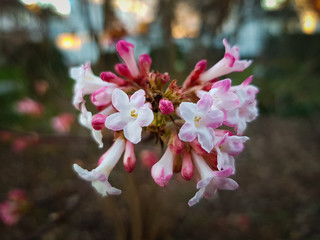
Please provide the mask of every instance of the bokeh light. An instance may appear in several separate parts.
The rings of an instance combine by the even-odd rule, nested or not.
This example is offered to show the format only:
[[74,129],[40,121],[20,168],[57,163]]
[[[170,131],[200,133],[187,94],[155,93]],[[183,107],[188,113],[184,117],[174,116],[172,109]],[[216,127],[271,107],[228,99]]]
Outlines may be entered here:
[[58,36],[56,39],[56,44],[59,48],[63,50],[76,51],[80,49],[82,45],[82,42],[79,36],[75,34],[71,33],[63,33],[59,35]]

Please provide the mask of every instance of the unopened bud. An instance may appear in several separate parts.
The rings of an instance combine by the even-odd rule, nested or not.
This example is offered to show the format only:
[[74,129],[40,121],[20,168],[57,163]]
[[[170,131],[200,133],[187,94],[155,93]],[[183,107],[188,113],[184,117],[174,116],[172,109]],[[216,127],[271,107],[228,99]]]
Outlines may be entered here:
[[93,128],[96,130],[102,130],[105,126],[106,116],[102,114],[97,114],[93,116],[92,119],[91,123]]
[[191,156],[188,152],[185,152],[183,156],[183,159],[181,173],[182,177],[186,180],[190,180],[193,177],[194,173],[194,168],[192,163]]
[[129,173],[133,171],[136,164],[136,159],[134,151],[134,144],[131,142],[127,140],[126,144],[126,148],[123,160],[123,163],[127,172],[129,172]]
[[142,54],[139,58],[139,64],[140,70],[143,76],[144,75],[148,75],[150,71],[150,66],[151,68],[152,61],[151,57],[147,54]]
[[102,80],[107,82],[116,84],[120,86],[125,85],[127,82],[123,79],[118,77],[118,76],[111,72],[102,72],[100,75],[100,77]]
[[170,144],[169,146],[171,150],[174,154],[182,154],[184,149],[184,142],[180,140],[180,139],[177,134],[173,134],[171,135]]
[[116,49],[120,56],[124,61],[128,69],[131,74],[129,74],[135,78],[138,77],[139,73],[139,72],[136,61],[134,57],[134,52],[133,54],[134,49],[134,45],[124,40],[121,40],[117,43],[116,48]]
[[165,115],[170,114],[174,112],[174,107],[171,101],[167,99],[164,98],[160,100],[159,105],[160,110],[163,115]]
[[133,79],[133,77],[130,72],[126,64],[125,64],[119,63],[121,64],[116,64],[115,67],[115,71],[121,76],[125,77],[129,79]]

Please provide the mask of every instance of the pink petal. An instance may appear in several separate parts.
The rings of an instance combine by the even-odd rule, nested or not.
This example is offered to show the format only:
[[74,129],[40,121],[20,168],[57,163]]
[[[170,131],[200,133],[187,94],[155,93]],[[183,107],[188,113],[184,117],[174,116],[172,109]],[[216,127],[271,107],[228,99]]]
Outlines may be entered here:
[[129,99],[126,93],[119,89],[115,89],[112,94],[112,103],[115,108],[119,111],[122,111],[127,109],[129,105]]
[[197,135],[196,134],[196,130],[195,126],[189,123],[185,123],[181,128],[178,135],[181,140],[186,142],[190,142],[194,140],[195,139]]
[[106,120],[105,124],[107,128],[112,130],[115,131],[119,131],[124,129],[124,128],[127,124],[127,122],[123,120],[121,113],[117,112],[117,113],[112,114],[106,118]]
[[124,134],[125,138],[134,144],[140,143],[141,139],[142,128],[139,126],[138,121],[131,121],[125,126],[124,130]]
[[204,113],[208,112],[212,105],[213,101],[212,96],[211,96],[208,94],[204,94],[201,98],[197,103],[198,110]]
[[215,109],[208,112],[205,117],[205,123],[207,127],[215,129],[216,128],[222,125],[224,119],[224,115],[223,111],[222,111],[218,109]]
[[211,89],[216,88],[218,88],[220,91],[225,93],[226,92],[230,89],[231,83],[231,79],[225,79],[220,81],[219,81],[213,84],[211,88]]

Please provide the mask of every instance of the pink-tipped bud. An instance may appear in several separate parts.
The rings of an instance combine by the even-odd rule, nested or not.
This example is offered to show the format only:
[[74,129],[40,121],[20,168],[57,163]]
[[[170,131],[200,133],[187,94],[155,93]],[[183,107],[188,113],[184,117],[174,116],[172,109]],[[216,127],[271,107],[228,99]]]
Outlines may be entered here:
[[97,107],[105,106],[110,104],[112,100],[112,95],[110,87],[106,86],[99,89],[93,93],[92,94],[90,98],[91,98],[91,102]]
[[193,177],[194,173],[194,168],[192,163],[191,156],[188,152],[185,152],[183,156],[183,159],[181,173],[182,177],[186,180],[190,180]]
[[148,150],[143,150],[142,152],[141,150],[140,157],[141,160],[143,165],[149,168],[150,168],[158,161],[158,157],[157,155],[154,151]]
[[142,75],[148,75],[150,71],[150,66],[151,68],[152,61],[151,57],[147,54],[142,54],[141,56],[140,54],[139,60],[139,64],[140,70]]
[[105,123],[107,116],[106,116],[102,114],[97,114],[93,116],[92,119],[91,123],[93,128],[96,130],[103,130],[101,129],[105,128]]
[[194,70],[199,74],[203,73],[206,69],[207,67],[207,60],[200,60],[195,66]]
[[173,165],[174,155],[171,151],[169,147],[168,147],[161,159],[155,164],[153,166],[151,170],[151,174],[154,180],[159,186],[164,187],[168,184],[171,177],[172,177],[173,171]]
[[119,40],[116,46],[116,49],[120,56],[124,61],[128,68],[131,74],[134,78],[139,76],[139,72],[136,61],[134,57],[134,45],[124,40]]
[[116,64],[115,67],[115,71],[121,76],[125,77],[129,79],[133,79],[133,77],[130,72],[126,64]]
[[169,146],[171,150],[174,154],[182,154],[184,149],[184,142],[180,140],[180,139],[177,134],[172,134],[171,137]]
[[183,89],[190,88],[188,87],[194,86],[200,84],[199,82],[199,78],[202,73],[206,70],[207,65],[207,61],[205,60],[201,60],[195,65],[194,69],[189,75],[185,81],[183,85]]
[[170,114],[174,112],[174,107],[171,101],[167,99],[164,98],[160,100],[159,105],[160,110],[163,115],[165,115]]
[[127,172],[129,172],[129,173],[133,171],[136,164],[136,159],[134,151],[134,144],[127,140],[126,143],[126,148],[123,160],[123,163]]
[[118,77],[118,76],[111,72],[102,72],[100,75],[100,77],[102,80],[107,82],[116,84],[120,86],[125,85],[127,82],[123,79]]

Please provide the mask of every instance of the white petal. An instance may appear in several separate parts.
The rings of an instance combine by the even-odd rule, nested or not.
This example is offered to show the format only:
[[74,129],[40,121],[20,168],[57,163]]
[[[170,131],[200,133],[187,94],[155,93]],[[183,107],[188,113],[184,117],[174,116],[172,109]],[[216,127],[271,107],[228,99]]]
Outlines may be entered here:
[[112,103],[115,108],[119,111],[125,111],[129,106],[129,99],[126,93],[119,89],[115,89],[113,92],[112,97]]
[[188,102],[184,102],[182,103],[181,103],[178,109],[181,116],[186,122],[193,122],[194,120],[197,109],[197,105],[193,103]]
[[91,134],[95,141],[99,144],[99,148],[102,148],[103,146],[102,138],[103,136],[101,130],[96,130],[92,128],[91,130]]
[[154,115],[152,110],[146,107],[143,107],[138,110],[138,115],[137,120],[140,126],[143,127],[150,125],[154,119]]
[[205,188],[201,188],[195,195],[195,196],[188,201],[188,204],[190,207],[198,203],[203,197],[205,190]]
[[130,97],[130,104],[136,108],[141,108],[144,104],[146,99],[145,96],[145,91],[141,89],[137,91]]
[[117,112],[117,113],[112,114],[106,118],[106,120],[105,124],[107,128],[112,130],[114,131],[118,131],[123,130],[127,123],[123,118],[121,113]]
[[218,127],[222,125],[224,117],[224,113],[220,110],[219,109],[215,109],[210,111],[205,115],[204,119],[203,124],[204,125],[208,127],[213,128],[213,129]]
[[197,129],[198,139],[198,140],[201,145],[201,147],[209,153],[210,153],[214,146],[215,134],[212,128],[202,127]]
[[195,139],[197,135],[196,134],[196,129],[194,125],[189,123],[185,123],[181,128],[178,135],[181,140],[186,142],[190,142],[194,140]]
[[141,141],[141,136],[142,128],[139,126],[138,121],[132,121],[128,123],[124,129],[124,135],[126,139],[135,144],[136,144]]
[[103,182],[99,181],[94,181],[93,180],[92,185],[97,191],[99,193],[103,196],[112,195],[117,195],[121,194],[121,190],[118,189],[111,186],[111,184],[107,181]]
[[233,190],[237,189],[239,185],[238,184],[237,182],[232,179],[228,178],[220,178],[218,182],[218,189],[225,190]]

